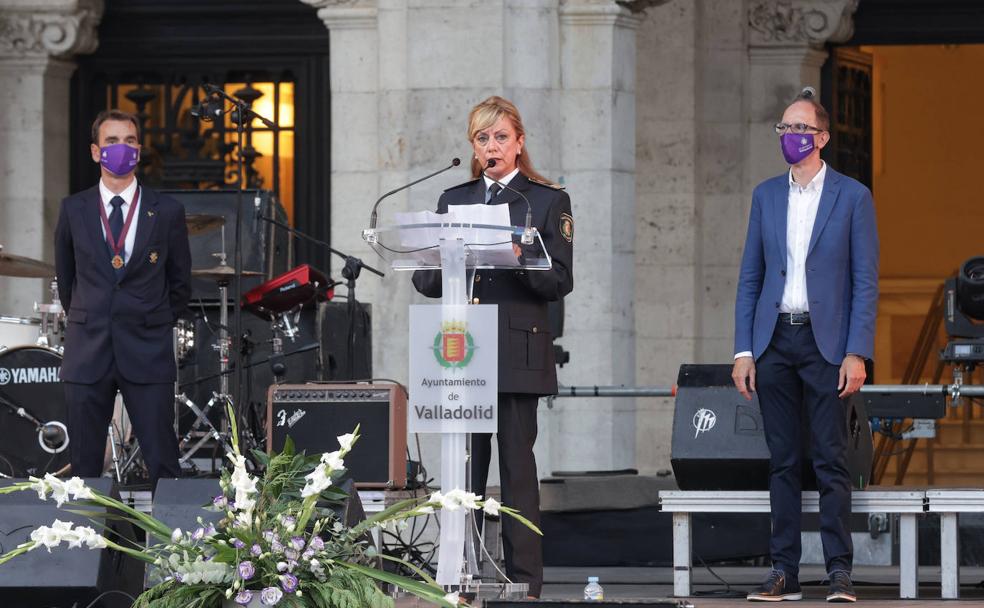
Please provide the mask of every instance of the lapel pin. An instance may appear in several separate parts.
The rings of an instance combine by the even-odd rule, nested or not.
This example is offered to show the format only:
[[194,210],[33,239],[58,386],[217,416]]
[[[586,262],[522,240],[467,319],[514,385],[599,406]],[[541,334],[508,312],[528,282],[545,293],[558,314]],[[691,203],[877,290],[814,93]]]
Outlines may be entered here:
[[156,213],[152,210],[148,210],[147,212],[147,216],[149,217],[153,217],[155,214]]
[[156,251],[152,251],[149,255],[149,260],[151,264],[156,264],[158,261],[158,254]]

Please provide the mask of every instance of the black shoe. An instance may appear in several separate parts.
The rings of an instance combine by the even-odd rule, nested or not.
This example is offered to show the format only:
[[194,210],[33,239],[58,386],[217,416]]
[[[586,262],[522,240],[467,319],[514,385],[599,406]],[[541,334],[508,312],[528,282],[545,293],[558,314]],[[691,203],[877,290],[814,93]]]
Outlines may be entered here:
[[856,602],[856,597],[851,580],[850,573],[844,570],[835,570],[829,574],[830,587],[826,599],[829,602]]
[[800,586],[797,579],[789,577],[782,571],[773,569],[770,572],[765,582],[752,592],[748,594],[746,599],[749,601],[771,601],[775,602],[787,600],[802,600],[802,594]]

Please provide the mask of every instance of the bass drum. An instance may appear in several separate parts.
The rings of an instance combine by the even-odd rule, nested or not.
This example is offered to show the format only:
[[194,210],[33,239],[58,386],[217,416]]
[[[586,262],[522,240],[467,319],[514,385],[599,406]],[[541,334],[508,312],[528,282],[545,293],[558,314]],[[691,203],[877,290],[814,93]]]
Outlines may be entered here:
[[[55,350],[38,346],[17,346],[0,352],[0,473],[14,477],[43,476],[46,472],[56,474],[67,469],[70,462],[68,446],[67,413],[63,388],[59,375],[62,358]],[[18,414],[18,409],[23,409],[23,415]]]

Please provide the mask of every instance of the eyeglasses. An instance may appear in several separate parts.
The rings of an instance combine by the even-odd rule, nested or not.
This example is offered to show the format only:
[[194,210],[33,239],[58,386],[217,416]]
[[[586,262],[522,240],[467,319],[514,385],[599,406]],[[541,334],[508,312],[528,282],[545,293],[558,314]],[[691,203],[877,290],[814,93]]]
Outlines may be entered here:
[[823,129],[804,123],[798,123],[788,124],[780,122],[774,125],[775,132],[780,135],[785,133],[788,131],[797,134],[804,134],[810,131],[822,132]]
[[[488,145],[490,139],[487,134],[481,133],[474,138],[474,142],[480,146],[484,147]],[[504,145],[510,140],[511,136],[505,133],[499,133],[495,135],[496,142],[500,145]]]

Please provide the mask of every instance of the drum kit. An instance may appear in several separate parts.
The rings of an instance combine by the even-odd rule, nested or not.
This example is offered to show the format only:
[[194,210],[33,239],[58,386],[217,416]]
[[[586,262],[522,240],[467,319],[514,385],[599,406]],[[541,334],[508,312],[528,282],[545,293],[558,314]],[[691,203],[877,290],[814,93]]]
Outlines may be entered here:
[[[48,302],[34,305],[34,314],[29,316],[0,316],[0,477],[16,477],[71,474],[66,402],[59,376],[62,359],[66,314],[60,303],[54,265],[42,261],[5,252],[0,245],[0,276],[49,280]],[[231,402],[229,384],[231,339],[227,306],[220,306],[219,341],[215,348],[219,363],[219,388],[202,408],[175,387],[175,431],[179,436],[180,462],[185,463],[210,439],[224,450],[228,450],[228,430],[224,415],[226,404]],[[142,477],[143,463],[121,397],[117,395],[114,414],[108,430],[104,475],[112,475],[118,482]],[[234,280],[235,270],[226,264],[223,216],[190,213],[186,221],[191,236],[222,228],[222,252],[214,254],[220,262],[214,267],[192,271],[192,276],[213,281],[217,284],[220,302],[227,302],[229,285]],[[194,327],[189,321],[180,320],[173,331],[176,364],[196,347]],[[190,429],[181,436],[177,423],[180,408],[186,408],[197,416]],[[216,408],[222,421],[218,429],[211,420],[209,412]],[[259,272],[243,271],[241,276],[261,276]]]

